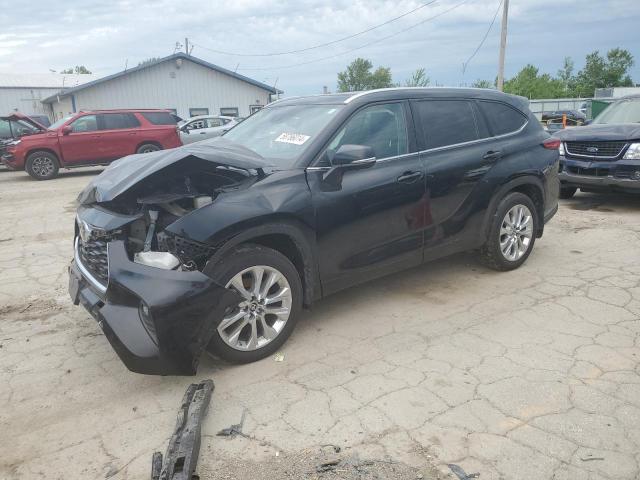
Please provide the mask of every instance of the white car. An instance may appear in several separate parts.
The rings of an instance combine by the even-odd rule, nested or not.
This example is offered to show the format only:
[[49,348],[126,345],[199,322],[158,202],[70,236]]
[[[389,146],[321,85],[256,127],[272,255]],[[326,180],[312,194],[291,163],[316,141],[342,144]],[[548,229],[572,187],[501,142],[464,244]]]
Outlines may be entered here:
[[237,124],[239,122],[233,117],[204,115],[202,116],[194,116],[185,121],[179,128],[180,137],[183,144],[193,143],[199,141],[215,137],[221,135]]

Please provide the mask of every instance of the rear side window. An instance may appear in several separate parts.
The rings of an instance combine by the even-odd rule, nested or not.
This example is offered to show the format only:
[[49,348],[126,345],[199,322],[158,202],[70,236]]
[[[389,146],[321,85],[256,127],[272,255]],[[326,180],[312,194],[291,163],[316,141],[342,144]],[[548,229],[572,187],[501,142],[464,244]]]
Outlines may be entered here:
[[435,148],[477,140],[479,136],[474,116],[471,102],[466,100],[427,100],[413,103],[417,114],[421,122],[424,141],[427,149]]
[[111,113],[107,114],[100,114],[101,125],[100,130],[110,130],[134,128],[140,126],[140,123],[134,115],[130,113]]
[[141,112],[142,116],[153,125],[176,125],[177,122],[173,114],[169,112]]
[[486,118],[493,136],[503,135],[517,131],[526,123],[527,119],[521,112],[503,103],[487,101],[479,101],[480,107]]

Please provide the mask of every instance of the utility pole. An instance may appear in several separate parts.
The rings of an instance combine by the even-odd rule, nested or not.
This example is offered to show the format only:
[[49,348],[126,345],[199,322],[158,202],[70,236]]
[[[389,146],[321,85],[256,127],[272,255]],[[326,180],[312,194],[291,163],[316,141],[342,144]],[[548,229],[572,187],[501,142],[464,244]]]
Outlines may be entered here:
[[[185,52],[188,56],[190,54],[189,49],[189,43],[188,38],[185,37]],[[503,22],[504,24],[504,19]]]
[[504,71],[505,53],[507,37],[507,28],[508,14],[509,0],[504,0],[502,21],[501,30],[501,37],[500,46],[499,61],[497,81],[497,91],[503,91],[504,75]]

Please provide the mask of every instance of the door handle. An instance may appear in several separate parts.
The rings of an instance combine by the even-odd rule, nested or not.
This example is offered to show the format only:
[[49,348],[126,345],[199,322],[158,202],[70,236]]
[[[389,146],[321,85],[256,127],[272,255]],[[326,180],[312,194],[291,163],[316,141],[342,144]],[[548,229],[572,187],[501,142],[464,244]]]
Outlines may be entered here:
[[198,133],[202,135],[206,134],[206,132],[202,131]]
[[494,162],[501,158],[502,156],[502,152],[498,151],[488,151],[482,158],[490,162]]
[[405,172],[397,178],[397,182],[399,183],[403,183],[408,184],[413,183],[418,180],[424,177],[423,172],[417,171],[408,171],[406,172]]

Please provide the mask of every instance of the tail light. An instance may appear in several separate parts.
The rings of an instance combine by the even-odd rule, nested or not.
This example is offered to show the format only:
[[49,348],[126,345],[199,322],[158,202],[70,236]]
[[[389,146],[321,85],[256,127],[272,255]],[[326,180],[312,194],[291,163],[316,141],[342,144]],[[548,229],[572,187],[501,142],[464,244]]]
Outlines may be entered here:
[[543,142],[543,147],[547,149],[556,150],[560,148],[561,142],[559,139],[553,138],[549,138]]

